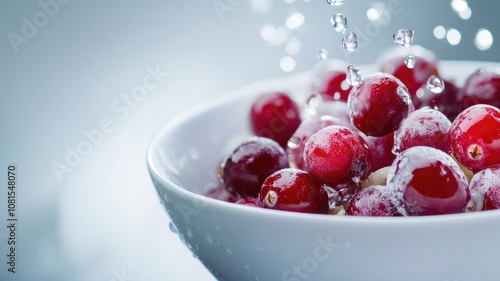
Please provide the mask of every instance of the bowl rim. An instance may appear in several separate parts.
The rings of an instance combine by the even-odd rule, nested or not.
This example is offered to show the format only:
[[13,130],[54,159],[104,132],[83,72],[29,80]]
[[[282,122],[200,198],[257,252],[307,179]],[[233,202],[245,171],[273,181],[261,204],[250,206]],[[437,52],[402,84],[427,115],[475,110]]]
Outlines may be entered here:
[[[300,219],[310,221],[333,222],[351,224],[402,225],[428,224],[430,223],[438,225],[445,223],[456,222],[460,223],[477,222],[484,220],[500,219],[500,210],[481,211],[468,213],[451,214],[428,216],[390,217],[346,216],[301,213],[267,209],[241,205],[212,198],[190,191],[162,175],[159,168],[155,163],[154,156],[162,140],[169,137],[170,133],[178,128],[186,121],[220,106],[251,95],[258,89],[269,89],[271,85],[282,83],[283,79],[294,79],[298,80],[310,77],[310,70],[273,79],[259,81],[215,97],[209,101],[190,108],[167,121],[156,134],[148,146],[146,157],[146,164],[150,175],[156,188],[161,187],[187,200],[195,200],[208,206],[222,210],[228,210],[235,215],[264,215],[270,218],[289,220],[296,220]],[[445,64],[451,67],[457,64],[463,65],[467,64],[500,67],[499,63],[492,62],[472,61],[440,60],[439,65]]]

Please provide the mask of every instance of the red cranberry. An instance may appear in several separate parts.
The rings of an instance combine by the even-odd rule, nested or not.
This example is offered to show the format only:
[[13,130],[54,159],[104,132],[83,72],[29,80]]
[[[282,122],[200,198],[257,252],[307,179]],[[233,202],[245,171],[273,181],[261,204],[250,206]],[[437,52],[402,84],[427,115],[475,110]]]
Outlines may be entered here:
[[456,159],[465,166],[475,172],[483,169],[491,165],[500,164],[500,109],[489,105],[479,104],[468,108],[458,115],[452,124],[449,137],[451,150]]
[[252,130],[257,136],[270,138],[279,143],[282,147],[286,147],[287,142],[298,127],[301,121],[299,108],[297,105],[287,94],[279,92],[270,92],[262,95],[252,104],[250,116]]
[[259,202],[258,198],[254,197],[243,197],[245,198],[241,198],[235,202],[237,204],[249,206],[255,207],[259,207]]
[[500,165],[494,165],[475,174],[472,178],[470,184],[470,188],[476,190],[483,198],[483,210],[489,210],[500,209]]
[[321,129],[331,125],[338,125],[341,123],[337,118],[325,115],[320,117],[313,117],[305,119],[300,125],[297,130],[290,139],[288,143],[287,152],[289,156],[289,161],[294,164],[296,168],[303,170],[305,169],[303,157],[305,145],[306,143],[312,135]]
[[397,156],[389,171],[387,178],[387,186],[391,192],[391,198],[394,204],[403,215],[411,216],[449,214],[465,212],[468,203],[470,199],[470,194],[467,180],[459,166],[449,155],[435,148],[422,146],[416,146],[406,150]]
[[412,98],[413,103],[416,109],[425,107],[429,107],[438,110],[444,114],[452,122],[456,117],[464,108],[459,100],[458,94],[460,90],[454,83],[448,80],[443,79],[445,87],[441,93],[435,93],[429,90],[426,85],[423,85],[416,93]]
[[266,179],[262,186],[259,196],[259,205],[264,208],[307,213],[317,213],[326,214],[329,208],[328,195],[323,186],[306,172],[301,170],[288,168],[289,169],[283,169],[274,173]]
[[445,115],[439,111],[429,108],[422,108],[413,112],[405,119],[403,121],[399,129],[395,131],[394,138],[394,146],[393,150],[395,153],[399,153],[413,146],[430,146],[441,150],[449,154],[448,135],[451,127],[451,123]]
[[346,208],[346,215],[355,216],[373,216],[382,217],[397,216],[401,216],[397,209],[392,202],[390,197],[390,193],[389,189],[385,186],[375,185],[377,186],[372,186],[362,189],[355,194],[350,200]]
[[304,154],[304,163],[307,171],[314,177],[320,181],[329,185],[334,186],[339,184],[352,182],[359,183],[366,178],[371,165],[371,156],[367,145],[363,138],[357,133],[349,128],[333,125],[320,130],[311,137],[305,145]]
[[332,116],[338,118],[340,121],[340,125],[353,129],[356,129],[351,122],[350,119],[346,102],[342,101],[323,101],[319,106],[317,110],[317,115],[321,116],[326,115]]
[[256,197],[259,193],[262,184],[267,177],[276,171],[288,167],[288,158],[284,150],[274,140],[258,137],[253,138],[240,144],[226,159],[223,168],[222,179],[225,186],[230,193],[239,198],[244,197]]
[[312,92],[320,93],[325,101],[347,101],[347,98],[352,87],[346,80],[346,76],[345,67],[344,68],[332,69],[327,69],[321,72],[318,76],[314,82],[312,86]]
[[496,107],[500,107],[500,69],[496,68],[484,68],[472,73],[467,80],[460,93],[459,99],[464,108],[466,108],[476,104],[488,104]]
[[374,172],[384,167],[390,166],[394,160],[396,156],[392,151],[394,143],[394,133],[390,133],[382,137],[363,136],[369,148],[371,155],[371,168],[369,172],[370,173]]
[[355,127],[367,135],[372,136],[382,136],[390,133],[397,129],[402,121],[412,111],[412,103],[406,87],[396,78],[389,74],[379,73],[375,73],[364,78],[361,84],[353,88],[348,100],[348,109],[351,120]]
[[[411,96],[413,97],[422,85],[426,84],[427,80],[431,75],[435,75],[439,76],[437,65],[438,61],[436,57],[431,51],[420,46],[415,45],[407,48],[396,47],[393,49],[389,49],[380,59],[380,71],[391,74],[398,78],[407,88]],[[413,55],[415,58],[415,66],[412,68],[408,68],[404,62],[407,55]]]

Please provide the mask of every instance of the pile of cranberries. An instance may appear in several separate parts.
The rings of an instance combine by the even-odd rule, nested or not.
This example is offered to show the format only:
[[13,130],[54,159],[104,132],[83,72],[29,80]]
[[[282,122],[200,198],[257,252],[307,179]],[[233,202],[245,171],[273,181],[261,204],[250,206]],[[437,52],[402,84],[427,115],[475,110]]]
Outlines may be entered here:
[[[452,81],[444,80],[444,89],[437,93],[428,89],[426,82],[430,75],[439,75],[436,58],[427,49],[422,56],[417,51],[415,68],[407,68],[403,56],[396,53],[379,59],[379,72],[364,77],[359,85],[346,85],[346,72],[338,69],[321,69],[304,100],[294,100],[285,92],[262,93],[251,106],[249,117],[254,136],[242,143],[224,160],[219,169],[220,187],[209,192],[208,196],[244,205],[286,211],[357,216],[415,216],[449,214],[496,209],[500,209],[500,96],[500,70],[484,68],[471,74],[461,88]],[[311,107],[311,98],[315,103]]]

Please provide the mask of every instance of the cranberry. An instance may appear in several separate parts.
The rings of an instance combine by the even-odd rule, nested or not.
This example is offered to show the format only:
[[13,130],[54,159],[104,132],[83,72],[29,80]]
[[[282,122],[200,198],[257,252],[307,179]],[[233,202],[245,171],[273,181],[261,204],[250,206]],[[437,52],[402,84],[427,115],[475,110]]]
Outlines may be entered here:
[[286,147],[286,143],[298,127],[301,121],[299,108],[295,102],[286,94],[281,92],[272,92],[270,93],[262,94],[253,104],[251,108],[250,118],[252,130],[257,136],[270,138],[279,143],[282,147]]
[[449,137],[451,150],[456,159],[465,166],[475,172],[483,169],[491,165],[500,163],[500,109],[489,105],[480,104],[469,107],[457,116],[452,125]]
[[395,153],[399,153],[413,146],[430,146],[441,150],[449,154],[448,135],[450,130],[451,122],[444,114],[437,110],[429,108],[422,108],[413,112],[405,119],[403,121],[400,127],[394,134],[394,146],[393,150]]
[[259,207],[259,202],[258,198],[254,197],[243,197],[245,198],[241,198],[235,202],[237,204],[249,206],[255,207]]
[[357,192],[351,199],[348,203],[346,209],[346,215],[355,216],[376,216],[380,217],[397,216],[401,216],[397,209],[392,202],[390,197],[390,193],[389,189],[385,186],[375,185],[363,189]]
[[[380,71],[391,74],[398,78],[408,89],[409,93],[413,97],[419,88],[426,83],[428,78],[432,75],[439,75],[437,67],[437,63],[438,61],[436,57],[431,51],[420,46],[415,45],[407,48],[396,47],[393,49],[389,49],[380,59]],[[413,55],[415,58],[415,66],[412,68],[408,68],[404,62],[407,55]]]
[[363,136],[368,146],[371,153],[371,166],[370,173],[378,170],[386,166],[390,166],[395,158],[395,155],[392,151],[394,143],[394,133],[390,133],[382,137]]
[[320,93],[325,101],[346,101],[352,87],[346,80],[346,76],[345,67],[344,68],[332,69],[327,69],[321,72],[316,79],[312,86],[312,92]]
[[311,136],[305,146],[304,153],[304,163],[307,171],[314,177],[320,181],[329,185],[334,186],[339,184],[352,182],[359,183],[366,178],[371,164],[371,156],[367,145],[363,138],[357,133],[351,129],[341,126],[332,125],[321,130]]
[[488,104],[496,107],[500,107],[500,69],[496,68],[482,68],[470,75],[467,80],[460,93],[459,99],[464,108],[466,108],[476,104]]
[[256,197],[259,193],[262,184],[268,176],[278,170],[288,167],[288,158],[284,150],[274,141],[270,139],[260,137],[256,137],[244,142],[237,147],[226,159],[223,166],[222,179],[226,188],[230,193],[239,198],[244,197]]
[[489,210],[500,209],[500,165],[494,165],[477,173],[473,176],[470,184],[470,188],[476,190],[483,198],[483,210]]
[[307,213],[316,213],[327,214],[329,207],[327,192],[323,186],[306,172],[301,170],[289,168],[283,169],[274,173],[266,179],[262,186],[259,196],[259,205],[264,208]]
[[287,153],[289,156],[289,161],[294,164],[296,168],[304,170],[305,169],[303,157],[305,145],[306,143],[312,135],[321,129],[331,125],[338,125],[341,123],[337,118],[325,115],[320,117],[313,117],[305,119],[300,125],[297,130],[288,142]]
[[390,133],[397,129],[402,121],[412,111],[412,103],[407,89],[403,83],[393,76],[389,74],[381,73],[375,73],[364,78],[361,84],[353,88],[348,100],[348,109],[351,120],[355,127],[367,135],[372,136],[382,136]]
[[347,107],[347,103],[343,101],[323,101],[319,106],[317,110],[317,115],[321,116],[326,115],[332,116],[338,118],[340,122],[340,125],[353,129],[356,129],[351,122],[350,119]]
[[435,93],[429,90],[426,85],[423,85],[416,93],[412,98],[413,103],[416,109],[427,107],[433,108],[443,113],[451,121],[453,121],[459,113],[465,109],[460,101],[458,97],[460,89],[452,82],[448,80],[444,79],[443,80],[445,87],[441,93]]
[[456,162],[447,154],[435,148],[422,146],[416,146],[406,150],[397,156],[389,171],[387,178],[387,186],[391,192],[391,197],[394,204],[403,215],[411,216],[448,214],[465,212],[470,196],[467,179]]

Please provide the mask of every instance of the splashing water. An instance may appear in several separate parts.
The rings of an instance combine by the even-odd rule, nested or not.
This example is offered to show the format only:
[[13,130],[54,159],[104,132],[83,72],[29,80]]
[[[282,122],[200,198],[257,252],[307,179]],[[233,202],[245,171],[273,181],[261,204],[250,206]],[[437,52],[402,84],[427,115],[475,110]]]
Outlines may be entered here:
[[328,195],[329,208],[331,209],[335,207],[339,201],[340,199],[340,197],[339,192],[338,192],[331,187],[326,185],[324,185],[324,189],[325,189]]
[[326,60],[328,57],[328,53],[326,49],[321,49],[318,54],[317,57],[322,60]]
[[340,6],[344,4],[345,2],[345,0],[326,0],[327,3],[332,6]]
[[412,45],[414,34],[414,30],[410,29],[400,29],[393,34],[394,43],[398,44],[405,47],[408,47]]
[[404,62],[407,67],[411,69],[415,67],[416,61],[415,57],[412,55],[407,55],[405,58]]
[[347,71],[346,80],[350,85],[355,86],[359,85],[362,81],[361,74],[360,70],[355,66],[354,65],[350,65],[347,67]]
[[434,93],[438,94],[442,92],[444,90],[445,86],[444,81],[439,77],[435,75],[433,75],[428,78],[426,86],[428,90],[429,90]]
[[356,33],[352,32],[350,32],[342,38],[342,44],[345,50],[346,49],[348,51],[353,51],[357,48],[358,44],[358,39]]
[[335,31],[339,32],[340,33],[345,33],[347,29],[347,17],[344,15],[339,13],[335,13],[330,19],[330,22],[332,25]]

